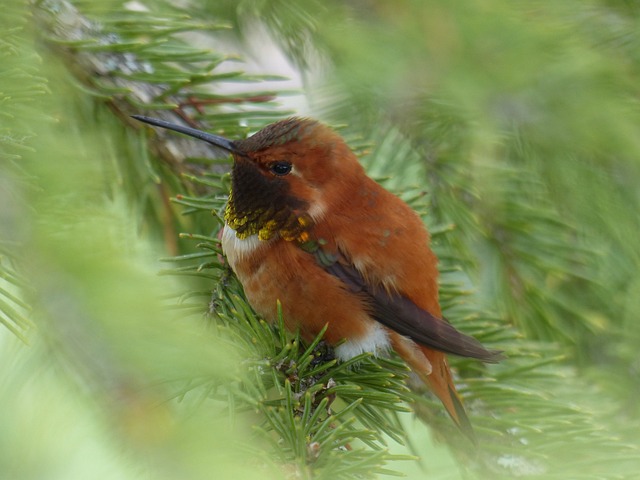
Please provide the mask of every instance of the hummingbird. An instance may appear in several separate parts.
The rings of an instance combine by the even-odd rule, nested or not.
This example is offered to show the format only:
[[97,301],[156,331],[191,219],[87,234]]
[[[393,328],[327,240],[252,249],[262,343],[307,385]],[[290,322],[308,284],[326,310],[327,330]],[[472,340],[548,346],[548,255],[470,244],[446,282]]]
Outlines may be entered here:
[[439,303],[437,258],[430,247],[430,236],[421,218],[406,203],[371,179],[341,136],[325,124],[309,118],[292,117],[269,125],[246,139],[231,140],[199,130],[148,117],[133,115],[136,120],[198,138],[233,155],[230,193],[224,216],[225,222],[221,236],[223,253],[241,283],[251,307],[267,321],[275,322],[279,300],[286,328],[298,329],[305,340],[312,341],[326,325],[324,340],[335,347],[335,355],[343,361],[364,353],[382,354],[393,349],[441,401],[449,415],[460,429],[472,437],[473,430],[455,385],[447,359],[447,353],[491,363],[499,361],[501,352],[488,350],[479,341],[457,330],[443,317]]

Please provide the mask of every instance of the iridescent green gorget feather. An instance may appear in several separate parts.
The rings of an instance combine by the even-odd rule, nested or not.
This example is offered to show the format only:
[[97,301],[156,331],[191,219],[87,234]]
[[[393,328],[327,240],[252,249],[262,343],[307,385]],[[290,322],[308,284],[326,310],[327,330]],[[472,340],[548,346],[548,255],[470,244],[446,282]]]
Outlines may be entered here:
[[225,211],[225,222],[235,231],[238,238],[243,239],[256,234],[260,240],[268,240],[277,235],[288,241],[296,240],[302,242],[308,238],[307,232],[312,226],[312,222],[309,216],[304,213],[308,207],[307,203],[290,195],[288,183],[281,178],[265,176],[249,158],[237,157],[231,174],[232,182],[232,188]]

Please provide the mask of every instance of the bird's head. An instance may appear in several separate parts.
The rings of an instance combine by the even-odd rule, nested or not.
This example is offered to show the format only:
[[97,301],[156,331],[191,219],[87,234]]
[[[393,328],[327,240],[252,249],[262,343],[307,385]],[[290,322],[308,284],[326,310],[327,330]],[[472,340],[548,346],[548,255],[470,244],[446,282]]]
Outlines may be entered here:
[[233,154],[232,187],[225,213],[225,220],[241,239],[257,234],[264,241],[278,235],[286,240],[305,241],[312,226],[323,219],[329,210],[343,204],[364,175],[364,171],[354,155],[341,137],[327,126],[314,120],[302,118],[290,118],[267,126],[247,139],[231,140],[194,129],[147,117],[133,116],[138,120],[195,137]]

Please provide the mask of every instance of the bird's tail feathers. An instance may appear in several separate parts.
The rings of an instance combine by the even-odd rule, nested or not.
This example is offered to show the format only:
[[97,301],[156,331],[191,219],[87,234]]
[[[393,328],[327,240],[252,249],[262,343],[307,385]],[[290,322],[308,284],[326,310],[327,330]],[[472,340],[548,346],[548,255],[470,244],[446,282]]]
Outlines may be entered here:
[[421,373],[421,369],[412,367],[435,395],[440,399],[449,415],[463,434],[475,444],[476,442],[475,433],[468,417],[461,398],[458,393],[451,374],[445,355],[440,352],[434,351],[424,347],[419,347],[431,364],[431,373],[427,374]]
[[429,388],[441,401],[450,416],[461,431],[472,443],[477,444],[473,428],[466,413],[462,400],[458,394],[444,353],[419,345],[404,337],[394,332],[391,336],[393,348],[407,363],[411,368]]

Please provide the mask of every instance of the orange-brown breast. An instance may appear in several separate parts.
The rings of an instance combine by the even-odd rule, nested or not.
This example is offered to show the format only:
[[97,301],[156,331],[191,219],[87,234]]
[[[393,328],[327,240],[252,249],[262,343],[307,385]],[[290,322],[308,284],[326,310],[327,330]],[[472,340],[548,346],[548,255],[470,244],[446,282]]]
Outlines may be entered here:
[[[227,255],[233,268],[242,284],[246,295],[253,308],[268,321],[276,320],[276,300],[281,301],[285,323],[290,330],[300,327],[303,338],[311,340],[329,323],[325,338],[329,343],[334,344],[345,338],[357,338],[367,334],[374,322],[366,313],[361,299],[346,290],[340,280],[323,270],[312,255],[302,250],[295,243],[277,239],[260,243],[253,253],[242,255],[234,255],[231,251],[229,239],[226,246]],[[248,240],[236,240],[236,242],[245,242]],[[233,235],[232,231],[223,236]]]

